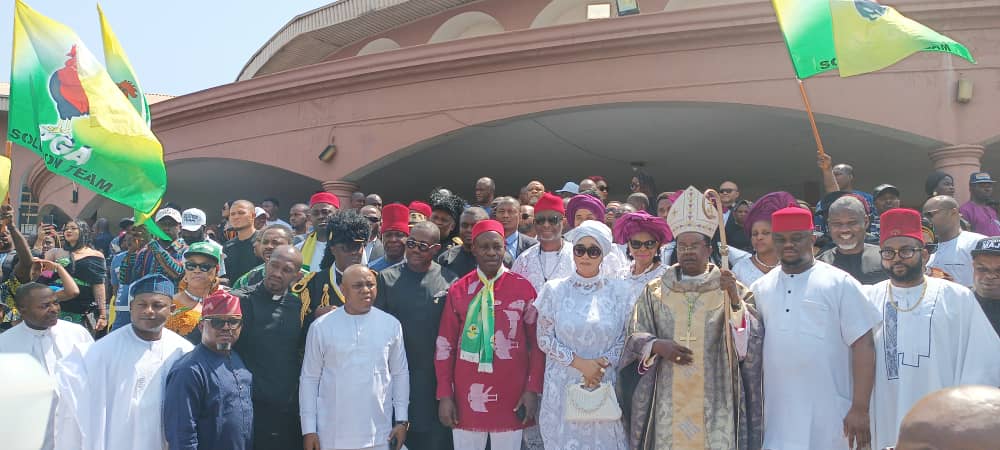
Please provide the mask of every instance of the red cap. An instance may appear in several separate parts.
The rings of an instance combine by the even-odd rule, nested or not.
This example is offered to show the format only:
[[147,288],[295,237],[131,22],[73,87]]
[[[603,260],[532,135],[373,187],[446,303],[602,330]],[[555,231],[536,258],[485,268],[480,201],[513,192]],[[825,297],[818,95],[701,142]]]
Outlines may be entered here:
[[426,218],[430,217],[432,213],[432,208],[426,203],[419,201],[413,201],[408,205],[409,210],[414,211],[421,214]]
[[219,290],[203,299],[201,316],[205,317],[230,315],[235,316],[242,316],[240,301],[238,297],[224,290]]
[[495,220],[482,220],[474,225],[472,232],[472,240],[474,241],[480,235],[487,232],[496,232],[503,238],[505,234],[503,225],[499,222]]
[[384,233],[387,231],[397,231],[409,235],[409,209],[407,206],[397,203],[386,205],[382,208],[382,221],[381,232]]
[[319,192],[312,195],[309,203],[310,207],[318,203],[325,203],[330,204],[339,209],[340,207],[340,203],[339,198],[335,195],[331,193],[327,192]]
[[790,203],[788,207],[775,211],[772,215],[772,232],[809,231],[814,230],[813,218],[810,211],[801,207],[794,203]]
[[882,214],[880,220],[880,244],[891,238],[898,237],[909,237],[919,240],[923,245],[924,239],[922,229],[921,215],[916,211],[911,209],[895,208],[887,211]]
[[534,210],[536,214],[546,211],[554,211],[559,213],[565,217],[565,210],[562,198],[551,193],[546,192],[536,203],[534,206]]

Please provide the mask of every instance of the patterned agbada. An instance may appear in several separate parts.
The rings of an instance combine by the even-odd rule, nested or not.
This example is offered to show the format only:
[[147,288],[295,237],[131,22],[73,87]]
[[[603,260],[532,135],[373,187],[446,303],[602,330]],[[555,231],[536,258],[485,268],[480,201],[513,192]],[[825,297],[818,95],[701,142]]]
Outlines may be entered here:
[[458,357],[461,337],[471,301],[483,286],[476,270],[456,281],[449,289],[436,343],[435,368],[437,379],[437,398],[453,397],[456,405],[459,429],[477,432],[503,432],[523,429],[525,425],[517,418],[514,410],[523,392],[541,393],[543,383],[544,355],[537,346],[536,329],[537,312],[533,304],[537,293],[529,282],[519,275],[505,271],[494,284],[494,356],[492,373],[479,371],[479,363],[464,360]]
[[[638,370],[641,374],[632,396],[628,428],[631,448],[642,449],[699,448],[724,449],[760,449],[762,440],[762,360],[763,328],[753,305],[742,301],[740,311],[730,312],[732,326],[727,325],[726,309],[731,307],[719,284],[721,272],[711,264],[707,273],[697,277],[681,277],[678,265],[667,269],[662,278],[649,283],[635,305],[621,367],[637,362],[636,366],[626,367],[625,372]],[[651,342],[656,339],[671,339],[693,351],[693,362],[685,367],[650,355]],[[737,283],[737,295],[745,299],[751,298],[747,287]]]

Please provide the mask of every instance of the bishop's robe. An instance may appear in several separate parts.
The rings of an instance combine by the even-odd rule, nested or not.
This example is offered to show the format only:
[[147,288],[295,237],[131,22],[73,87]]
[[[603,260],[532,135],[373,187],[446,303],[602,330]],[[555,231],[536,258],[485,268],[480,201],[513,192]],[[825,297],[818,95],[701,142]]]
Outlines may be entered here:
[[[711,264],[707,273],[697,277],[682,277],[676,264],[647,285],[635,304],[627,332],[628,336],[621,364],[634,380],[638,367],[639,377],[633,393],[623,382],[625,402],[629,406],[627,425],[631,449],[761,449],[763,428],[762,369],[763,328],[753,304],[741,301],[740,311],[732,311],[727,297],[720,287],[721,272]],[[685,367],[651,354],[651,344],[654,339],[670,339],[692,350],[693,362]],[[746,287],[737,282],[737,296],[749,300],[752,296]]]

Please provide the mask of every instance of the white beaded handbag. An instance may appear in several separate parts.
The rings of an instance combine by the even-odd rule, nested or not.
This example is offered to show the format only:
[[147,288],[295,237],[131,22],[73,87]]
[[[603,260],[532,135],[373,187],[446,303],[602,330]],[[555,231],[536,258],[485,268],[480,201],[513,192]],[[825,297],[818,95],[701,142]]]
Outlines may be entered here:
[[566,391],[565,420],[569,422],[603,422],[619,420],[622,415],[614,390],[610,383],[600,383],[596,389],[590,390],[580,383],[574,383],[567,386]]

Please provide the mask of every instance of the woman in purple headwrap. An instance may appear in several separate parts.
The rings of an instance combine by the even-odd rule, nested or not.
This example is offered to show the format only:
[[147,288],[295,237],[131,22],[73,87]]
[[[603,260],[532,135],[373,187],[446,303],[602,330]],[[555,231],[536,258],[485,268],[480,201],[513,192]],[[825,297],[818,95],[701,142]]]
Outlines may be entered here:
[[776,211],[796,202],[795,198],[787,192],[780,191],[767,194],[753,203],[744,221],[744,231],[749,238],[753,251],[752,256],[741,260],[734,265],[732,270],[739,282],[748,286],[768,272],[778,266],[780,262],[771,237],[771,215]]
[[627,254],[631,262],[623,272],[621,277],[631,284],[634,294],[630,298],[637,299],[646,284],[662,275],[666,268],[661,262],[660,249],[663,244],[672,240],[671,233],[665,219],[641,211],[624,215],[615,223],[614,232],[614,241],[625,243]]
[[603,223],[605,215],[605,208],[603,203],[599,198],[586,194],[580,194],[571,198],[566,208],[566,217],[570,229],[586,220],[596,220]]

